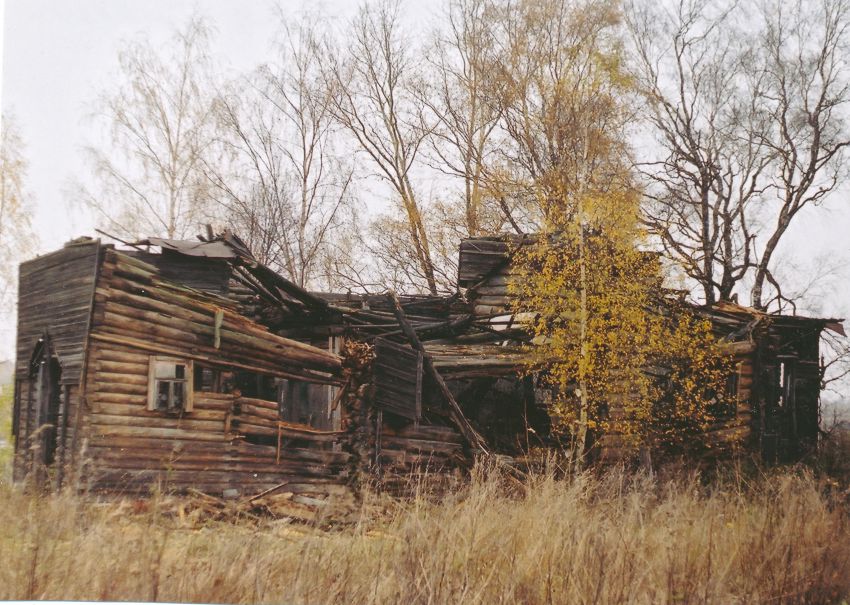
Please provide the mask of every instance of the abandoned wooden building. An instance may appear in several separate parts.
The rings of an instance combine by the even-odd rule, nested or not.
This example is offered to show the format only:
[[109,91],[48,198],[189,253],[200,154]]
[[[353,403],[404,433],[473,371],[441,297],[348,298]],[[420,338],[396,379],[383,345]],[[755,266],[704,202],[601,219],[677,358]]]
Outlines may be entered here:
[[[520,327],[514,325],[507,286],[511,270],[509,245],[505,237],[464,240],[460,250],[458,293],[448,297],[310,294],[256,261],[240,239],[228,235],[192,242],[151,238],[120,249],[85,237],[21,265],[13,425],[16,479],[38,474],[60,486],[73,480],[101,490],[138,491],[159,483],[176,490],[255,493],[286,483],[288,492],[341,493],[365,477],[387,482],[419,468],[451,469],[468,465],[478,451],[517,456],[530,446],[546,445],[550,418],[533,376],[528,374]],[[764,315],[736,305],[724,304],[699,311],[711,320],[737,363],[729,382],[738,402],[736,413],[716,428],[719,439],[753,449],[772,461],[796,457],[817,443],[820,378],[819,337],[823,328],[842,329],[836,320]]]

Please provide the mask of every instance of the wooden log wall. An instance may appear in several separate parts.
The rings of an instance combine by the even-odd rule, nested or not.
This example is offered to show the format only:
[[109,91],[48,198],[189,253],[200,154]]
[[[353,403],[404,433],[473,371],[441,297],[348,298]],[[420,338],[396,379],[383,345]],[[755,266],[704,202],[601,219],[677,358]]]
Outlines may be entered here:
[[487,316],[509,312],[514,302],[508,285],[516,278],[509,261],[512,248],[516,246],[516,242],[503,241],[498,239],[476,238],[463,241],[460,246],[459,257],[458,282],[461,287],[475,288],[466,294],[475,316]]
[[474,345],[448,344],[428,342],[425,346],[428,352],[432,357],[435,368],[447,379],[452,379],[509,376],[518,376],[527,368],[530,357],[528,352],[519,347],[511,347],[483,344]]
[[[287,482],[288,491],[329,493],[341,491],[347,478],[348,455],[333,446],[339,435],[313,433],[303,427],[284,427],[279,431],[275,403],[228,394],[194,390],[193,410],[175,415],[147,409],[150,356],[159,354],[194,360],[196,369],[202,365],[225,370],[249,370],[274,376],[327,383],[339,382],[339,356],[271,334],[264,328],[238,315],[228,301],[176,286],[159,279],[156,268],[114,251],[106,252],[96,292],[86,386],[89,410],[88,453],[92,488],[114,491],[147,491],[157,481],[176,491],[192,488],[219,494],[232,487],[244,494],[258,492]],[[223,314],[217,331],[216,313]]]
[[456,470],[469,468],[473,462],[465,453],[462,435],[452,427],[391,421],[385,413],[381,416],[376,438],[376,470],[381,487],[388,492],[403,495],[415,490],[423,479],[430,483],[447,478]]
[[161,254],[148,253],[133,250],[121,252],[157,268],[160,276],[165,279],[182,285],[213,294],[228,295],[230,286],[231,270],[226,260],[184,255],[172,250],[164,249]]
[[[195,391],[193,411],[175,416],[147,410],[147,387],[150,352],[110,343],[96,343],[90,352],[89,399],[91,405],[88,453],[91,463],[93,488],[114,491],[146,491],[158,480],[171,489],[183,490],[190,488],[221,494],[225,489],[234,488],[243,493],[257,492],[288,481],[287,490],[326,493],[336,490],[345,480],[347,456],[328,447],[329,437],[323,435],[320,441],[295,429],[282,432],[285,440],[279,452],[276,447],[277,421],[271,412],[271,402],[236,397],[232,394]],[[248,440],[253,436],[268,437],[263,442],[253,443]]]
[[[240,315],[231,301],[178,286],[160,279],[155,268],[110,249],[104,260],[96,293],[95,323],[94,338],[104,342],[122,343],[164,354],[172,352],[203,362],[213,363],[224,358],[233,367],[264,372],[274,376],[324,383],[337,383],[342,364],[339,356],[293,340],[274,335],[264,327]],[[216,313],[222,313],[220,328],[216,329]]]
[[[726,456],[740,451],[752,443],[754,435],[754,405],[752,394],[754,375],[754,363],[755,345],[748,342],[726,344],[725,350],[732,358],[732,363],[737,385],[734,407],[729,417],[716,422],[706,431],[705,440],[712,447],[712,456]],[[621,435],[609,434],[600,439],[597,445],[600,458],[606,461],[620,460],[634,456],[638,453]],[[609,416],[613,419],[624,418],[626,413],[622,402],[612,401],[609,405]]]

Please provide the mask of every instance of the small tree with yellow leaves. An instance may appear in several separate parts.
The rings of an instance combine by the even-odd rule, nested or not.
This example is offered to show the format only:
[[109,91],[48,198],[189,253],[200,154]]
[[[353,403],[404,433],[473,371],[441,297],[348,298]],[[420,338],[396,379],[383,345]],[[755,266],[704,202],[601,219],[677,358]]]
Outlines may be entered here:
[[572,228],[546,234],[516,253],[520,277],[513,283],[517,311],[533,314],[532,367],[553,392],[553,428],[566,445],[577,470],[583,466],[590,445],[613,435],[627,448],[646,446],[663,455],[707,449],[706,430],[725,412],[724,387],[730,364],[711,332],[711,324],[694,316],[686,306],[662,301],[659,264],[655,255],[641,251],[622,231],[612,238],[603,229],[585,227],[582,237]]

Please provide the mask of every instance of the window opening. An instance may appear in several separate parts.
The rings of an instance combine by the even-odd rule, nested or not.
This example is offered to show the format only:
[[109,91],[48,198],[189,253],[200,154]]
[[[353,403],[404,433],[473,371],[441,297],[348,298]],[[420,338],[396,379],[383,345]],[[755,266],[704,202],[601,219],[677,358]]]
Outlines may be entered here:
[[219,393],[224,392],[222,377],[222,372],[214,368],[203,366],[196,366],[194,369],[194,392],[210,392]]
[[240,392],[241,396],[269,401],[277,401],[277,394],[276,381],[274,377],[266,375],[241,371],[236,373],[235,380],[236,389]]
[[161,411],[171,413],[176,413],[192,410],[192,398],[194,382],[192,378],[192,360],[186,360],[158,357],[151,357],[148,409],[152,411]]
[[316,384],[297,380],[279,380],[277,387],[277,397],[279,417],[283,421],[311,426],[311,427],[324,430],[332,430],[336,428],[334,414],[330,412],[328,400],[329,385]]

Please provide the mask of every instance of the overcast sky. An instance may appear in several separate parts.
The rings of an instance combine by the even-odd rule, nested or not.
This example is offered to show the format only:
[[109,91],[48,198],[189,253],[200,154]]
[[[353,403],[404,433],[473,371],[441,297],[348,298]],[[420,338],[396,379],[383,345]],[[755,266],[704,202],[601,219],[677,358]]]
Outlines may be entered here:
[[[72,177],[85,181],[86,170],[80,150],[87,141],[87,116],[99,91],[110,85],[117,70],[117,51],[124,41],[147,35],[154,41],[164,41],[196,11],[208,17],[215,27],[214,52],[223,65],[235,72],[249,69],[268,58],[277,23],[274,3],[267,0],[252,1],[222,0],[202,2],[179,0],[6,0],[2,100],[3,110],[14,114],[27,145],[27,155],[30,162],[29,187],[36,200],[36,222],[43,249],[49,250],[80,234],[93,234],[91,220],[69,204],[65,190]],[[299,3],[281,2],[282,7],[297,10]]]
[[[117,67],[117,52],[124,41],[145,35],[156,41],[164,41],[195,12],[207,17],[214,27],[213,50],[217,60],[232,73],[248,70],[271,57],[272,41],[278,26],[276,3],[284,13],[295,13],[302,5],[299,1],[239,0],[6,0],[3,24],[2,111],[13,113],[27,146],[26,155],[30,163],[28,187],[35,203],[35,226],[40,236],[41,252],[59,248],[66,240],[83,235],[94,235],[91,218],[70,204],[66,190],[72,178],[85,182],[87,172],[81,154],[90,127],[85,118],[99,92],[113,83]],[[796,273],[801,283],[825,266],[836,267],[831,279],[822,282],[818,295],[809,298],[808,310],[826,315],[841,316],[850,312],[850,268],[849,264],[850,202],[846,191],[833,196],[822,209],[811,209],[800,216],[781,254],[785,268]],[[414,27],[425,28],[439,11],[437,1],[410,2],[405,9]],[[357,4],[353,1],[327,0],[322,12],[341,21],[349,18]]]

